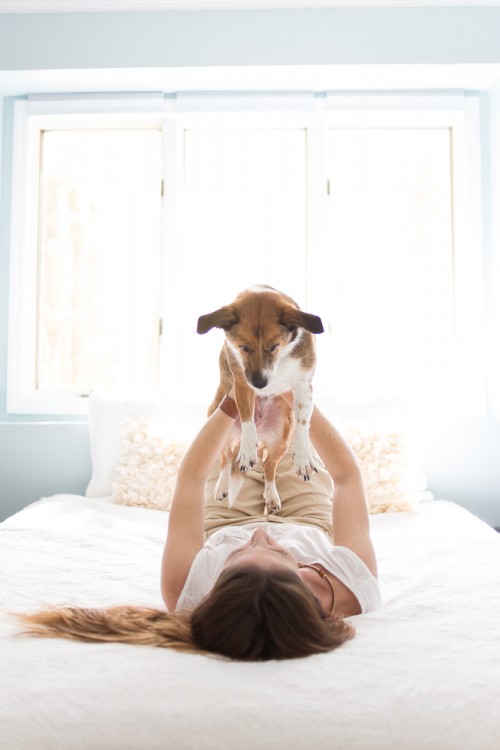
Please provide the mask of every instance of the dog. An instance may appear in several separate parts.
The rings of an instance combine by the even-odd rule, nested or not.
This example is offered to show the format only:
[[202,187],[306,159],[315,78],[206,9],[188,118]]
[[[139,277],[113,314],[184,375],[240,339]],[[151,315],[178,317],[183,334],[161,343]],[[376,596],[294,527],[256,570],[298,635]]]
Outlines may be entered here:
[[[240,293],[232,303],[198,318],[197,333],[204,334],[215,327],[225,331],[225,340],[219,358],[220,382],[214,399],[208,410],[209,415],[216,409],[223,398],[234,387],[239,416],[232,438],[222,453],[219,479],[215,489],[215,496],[218,501],[227,500],[229,507],[233,507],[242,479],[242,474],[255,465],[259,454],[263,461],[265,514],[278,512],[281,504],[275,481],[277,465],[286,452],[295,426],[293,451],[295,472],[306,481],[316,469],[309,442],[309,424],[313,406],[312,395],[312,380],[316,363],[314,335],[324,331],[320,317],[302,311],[293,299],[269,286],[254,286]],[[293,393],[293,411],[280,394],[289,391]]]

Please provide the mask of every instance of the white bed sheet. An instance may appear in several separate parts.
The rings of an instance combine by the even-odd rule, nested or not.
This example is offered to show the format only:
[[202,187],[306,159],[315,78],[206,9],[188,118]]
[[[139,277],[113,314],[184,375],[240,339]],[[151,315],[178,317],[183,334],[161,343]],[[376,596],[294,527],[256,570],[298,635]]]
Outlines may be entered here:
[[33,610],[48,603],[99,606],[124,603],[163,607],[159,591],[159,568],[168,515],[157,511],[113,505],[110,500],[63,495],[40,500],[0,525],[0,744],[3,750],[131,750],[240,748],[244,750],[316,749],[383,750],[497,750],[500,734],[500,535],[459,506],[442,501],[421,504],[415,513],[391,513],[371,517],[384,602],[383,610],[354,618],[358,636],[332,653],[283,662],[243,663],[149,647],[37,639],[18,636],[19,626],[6,612]]

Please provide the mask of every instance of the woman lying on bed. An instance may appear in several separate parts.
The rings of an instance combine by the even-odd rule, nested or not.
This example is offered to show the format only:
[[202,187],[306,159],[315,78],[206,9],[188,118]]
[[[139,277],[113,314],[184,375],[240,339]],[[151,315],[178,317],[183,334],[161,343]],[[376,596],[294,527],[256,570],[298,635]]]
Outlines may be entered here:
[[292,455],[286,455],[278,468],[277,487],[283,505],[279,512],[269,516],[263,516],[263,475],[258,465],[245,474],[235,507],[230,509],[212,499],[218,472],[211,471],[234,424],[234,418],[219,408],[212,413],[189,448],[180,467],[170,513],[167,539],[162,560],[162,593],[168,612],[140,607],[112,607],[104,609],[60,608],[22,617],[32,634],[95,641],[116,641],[175,648],[179,650],[216,653],[239,660],[259,660],[292,658],[332,650],[354,635],[354,628],[344,618],[378,608],[381,602],[377,577],[376,559],[370,537],[368,512],[361,475],[355,458],[339,433],[315,406],[311,419],[310,438],[321,462],[308,483],[294,475]]

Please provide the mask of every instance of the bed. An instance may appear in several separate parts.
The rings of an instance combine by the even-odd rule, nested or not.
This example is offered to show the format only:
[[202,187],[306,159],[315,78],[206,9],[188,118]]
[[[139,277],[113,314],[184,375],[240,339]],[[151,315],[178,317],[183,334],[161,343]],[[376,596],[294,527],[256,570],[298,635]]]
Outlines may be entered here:
[[[500,535],[465,509],[449,501],[435,500],[419,486],[418,502],[410,502],[409,487],[393,460],[398,452],[394,436],[360,441],[360,431],[351,435],[366,475],[372,512],[371,523],[384,602],[382,610],[353,618],[357,637],[331,653],[282,662],[238,663],[214,656],[194,655],[150,647],[41,639],[20,635],[20,626],[9,613],[31,611],[47,605],[103,606],[129,604],[163,607],[159,589],[159,567],[168,521],[168,509],[154,504],[167,493],[176,465],[172,445],[161,442],[157,428],[123,419],[123,411],[115,409],[112,418],[92,419],[93,475],[86,496],[58,495],[39,500],[0,524],[0,746],[5,750],[207,750],[226,748],[273,750],[344,750],[497,750],[500,734]],[[109,443],[119,424],[123,432],[119,448]],[[371,466],[382,468],[376,485]],[[102,403],[94,417],[103,416]]]

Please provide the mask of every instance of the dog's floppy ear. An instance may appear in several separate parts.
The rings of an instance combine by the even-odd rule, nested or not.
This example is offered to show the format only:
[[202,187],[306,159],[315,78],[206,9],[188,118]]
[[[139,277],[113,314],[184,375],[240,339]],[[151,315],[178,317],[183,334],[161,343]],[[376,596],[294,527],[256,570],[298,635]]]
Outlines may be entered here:
[[233,309],[229,306],[225,306],[211,313],[202,316],[198,318],[197,333],[200,334],[204,334],[214,327],[221,328],[226,330],[239,321],[238,318]]
[[318,334],[323,332],[324,328],[320,317],[315,315],[304,312],[296,307],[288,306],[283,310],[280,322],[286,327],[289,328],[301,327],[312,333]]

